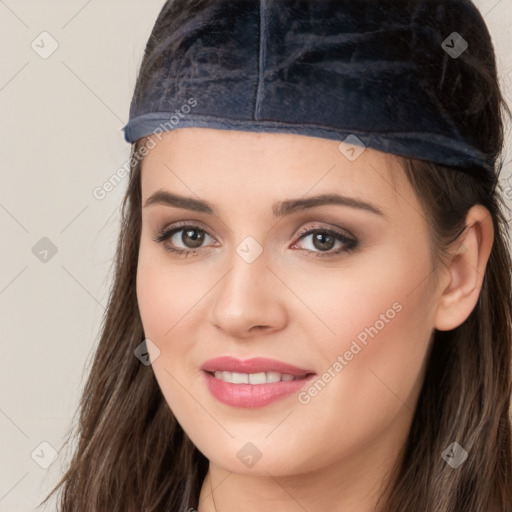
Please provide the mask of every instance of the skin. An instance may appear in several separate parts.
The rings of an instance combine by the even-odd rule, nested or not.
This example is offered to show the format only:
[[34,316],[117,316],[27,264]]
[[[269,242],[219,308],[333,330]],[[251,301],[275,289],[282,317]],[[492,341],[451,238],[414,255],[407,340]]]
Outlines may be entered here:
[[[381,486],[392,479],[392,470],[407,436],[424,375],[433,329],[453,329],[466,319],[476,304],[493,239],[493,225],[486,209],[475,205],[467,215],[467,229],[455,245],[446,266],[433,262],[426,216],[395,156],[367,148],[352,162],[338,148],[338,141],[287,134],[252,133],[201,128],[183,128],[152,139],[155,146],[144,159],[142,171],[142,204],[159,189],[209,202],[217,209],[217,215],[160,204],[143,206],[137,282],[137,296],[146,337],[153,342],[153,369],[166,401],[191,440],[210,461],[209,472],[202,486],[198,512],[327,510],[365,512],[376,510]],[[212,357],[230,355],[243,359],[259,356],[280,360],[323,375],[366,327],[373,326],[395,303],[402,307],[307,405],[299,403],[296,393],[262,408],[244,409],[221,404],[208,392],[199,366]],[[276,201],[325,193],[336,193],[368,202],[379,208],[384,215],[344,205],[323,205],[274,218],[271,205]],[[328,257],[313,242],[313,236],[297,237],[300,228],[332,228],[358,239],[357,249]],[[182,238],[183,231],[161,244],[153,240],[160,230],[180,221],[189,222],[208,232],[198,254],[182,257],[167,252],[164,244],[193,251],[190,238]],[[264,250],[251,264],[237,254],[236,247],[250,235]],[[253,467],[246,467],[236,455],[250,441],[263,455]],[[347,246],[338,242],[327,252],[332,254]]]

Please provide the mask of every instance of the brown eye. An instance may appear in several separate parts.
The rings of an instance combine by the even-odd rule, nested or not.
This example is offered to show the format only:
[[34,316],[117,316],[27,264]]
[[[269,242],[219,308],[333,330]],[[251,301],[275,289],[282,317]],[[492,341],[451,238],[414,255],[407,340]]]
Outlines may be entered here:
[[201,230],[193,228],[185,229],[181,230],[182,231],[181,240],[183,244],[187,247],[192,248],[197,248],[201,246],[204,240],[205,236],[205,232]]
[[336,239],[333,235],[320,232],[316,232],[318,233],[314,233],[312,241],[314,247],[321,251],[325,251],[329,250],[333,248],[336,241]]
[[319,257],[324,257],[334,256],[354,251],[358,246],[360,242],[356,239],[348,236],[341,232],[335,231],[331,229],[326,229],[316,228],[302,231],[298,240],[294,245],[309,252],[314,256]]
[[198,254],[206,245],[207,239],[211,239],[211,242],[215,242],[215,239],[204,230],[194,225],[181,225],[167,228],[156,234],[153,238],[155,242],[163,244],[165,250],[178,256],[190,256]]

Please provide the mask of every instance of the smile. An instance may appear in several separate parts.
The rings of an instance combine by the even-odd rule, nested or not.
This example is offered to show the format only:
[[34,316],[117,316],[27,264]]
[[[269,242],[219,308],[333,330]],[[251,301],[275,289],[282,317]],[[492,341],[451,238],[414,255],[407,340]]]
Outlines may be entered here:
[[306,374],[300,376],[296,376],[289,374],[270,371],[271,372],[247,373],[243,373],[224,371],[215,371],[214,377],[225,382],[236,384],[246,384],[257,385],[269,383],[275,383],[283,381],[285,382],[307,377]]
[[240,360],[229,356],[225,356],[208,361],[202,365],[201,369],[205,378],[206,387],[215,398],[221,403],[235,407],[248,408],[262,407],[298,392],[312,379],[316,376],[316,373],[280,361],[264,358],[254,358],[247,360]]

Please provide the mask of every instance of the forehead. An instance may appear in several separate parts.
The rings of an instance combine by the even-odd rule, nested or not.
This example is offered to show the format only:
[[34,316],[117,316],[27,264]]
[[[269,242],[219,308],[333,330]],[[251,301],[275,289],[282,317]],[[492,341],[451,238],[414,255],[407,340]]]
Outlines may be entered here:
[[412,190],[407,182],[398,157],[368,148],[364,149],[355,160],[347,158],[346,145],[338,141],[287,133],[263,133],[193,127],[179,129],[156,136],[151,136],[150,150],[143,160],[141,180],[143,201],[156,190],[165,189],[196,195],[214,202],[253,202],[257,199],[259,204],[271,203],[275,199],[336,192],[367,199],[380,203],[398,203],[402,200],[415,201]]

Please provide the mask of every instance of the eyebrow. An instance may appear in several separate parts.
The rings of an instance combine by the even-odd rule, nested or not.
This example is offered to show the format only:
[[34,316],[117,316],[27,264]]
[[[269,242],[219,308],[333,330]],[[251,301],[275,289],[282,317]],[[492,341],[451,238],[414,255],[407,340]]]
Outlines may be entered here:
[[[306,198],[290,199],[276,202],[272,206],[273,215],[276,217],[282,217],[306,209],[324,205],[342,205],[367,211],[386,218],[387,217],[380,208],[373,204],[351,197],[335,194],[323,194]],[[159,190],[149,197],[144,203],[144,207],[157,204],[176,207],[204,213],[217,215],[217,211],[213,205],[207,201],[178,195],[164,190]]]

